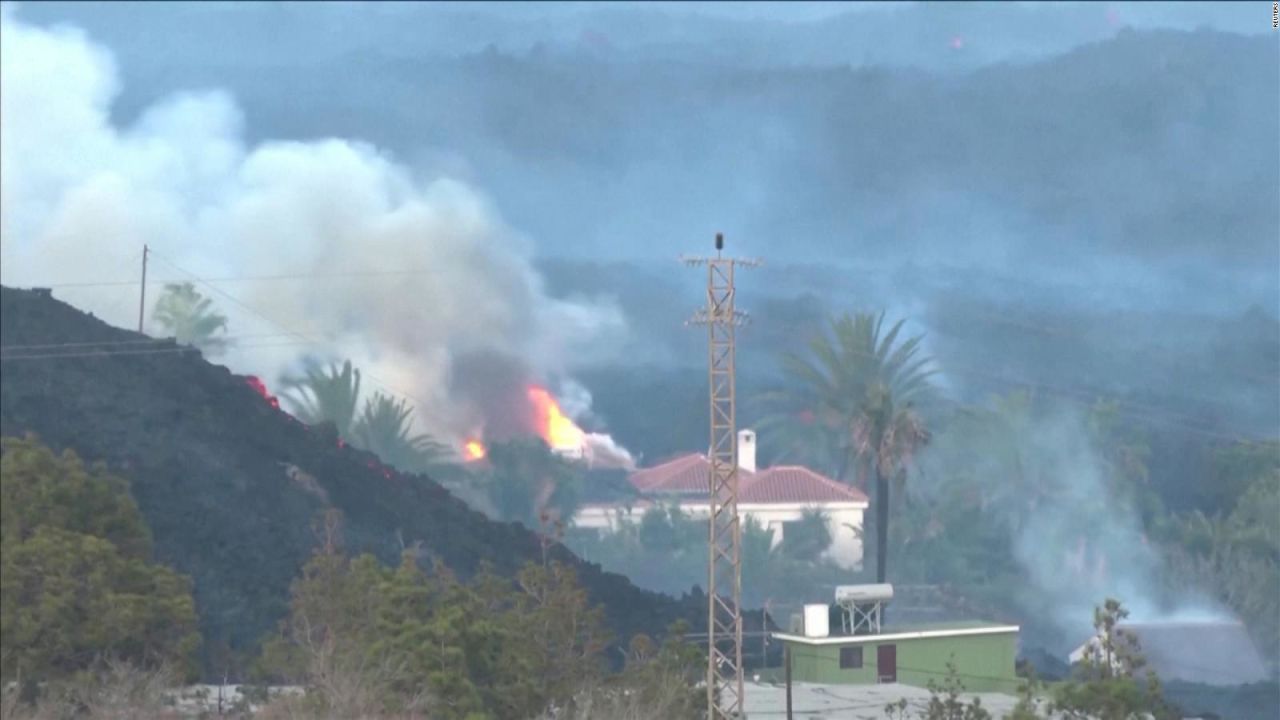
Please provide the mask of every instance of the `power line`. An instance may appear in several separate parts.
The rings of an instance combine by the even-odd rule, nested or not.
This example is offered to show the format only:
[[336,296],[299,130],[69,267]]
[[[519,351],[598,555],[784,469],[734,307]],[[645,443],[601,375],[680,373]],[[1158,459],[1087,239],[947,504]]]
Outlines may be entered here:
[[19,350],[32,350],[100,346],[119,346],[156,344],[170,342],[169,338],[148,338],[144,339],[95,341],[83,341],[60,343],[4,345],[0,345],[0,351]]
[[285,327],[240,300],[234,296],[200,278],[194,274],[177,265],[162,254],[152,249],[151,253],[171,268],[189,277],[192,281],[203,285],[231,302],[235,305],[282,331],[287,335],[294,336],[301,340],[318,345],[326,344],[326,342],[300,334]]
[[[0,345],[0,351],[52,349],[62,348],[105,346],[122,346],[156,344],[161,344],[173,342],[173,338],[155,338],[74,342],[20,345]],[[233,342],[246,339],[257,338],[272,338],[288,336],[283,333],[260,333],[254,334],[229,335],[217,337],[221,341]]]
[[[201,284],[272,326],[285,331],[281,335],[299,338],[303,344],[326,345],[332,342],[302,335],[286,328],[211,283],[217,282],[262,281],[286,279],[312,279],[426,274],[421,270],[360,272],[323,274],[317,273],[287,274],[217,278],[202,278],[178,266],[152,249],[150,253],[193,281]],[[1165,409],[1124,400],[1110,399],[1116,406],[1119,413],[1128,417],[1171,425],[1192,433],[1212,438],[1232,441],[1252,437],[1253,433],[1232,428],[1229,435],[1196,423],[1194,417],[1178,414]],[[1089,406],[1111,394],[1100,390],[1059,386],[1003,376],[948,363],[942,370],[943,374],[953,374],[980,378],[1010,386],[1040,391],[1061,397],[1067,401]],[[138,285],[140,280],[93,283],[66,283],[41,287],[74,287]],[[364,377],[383,389],[418,403],[424,403],[421,399],[393,388],[376,377],[365,373]],[[1036,330],[1066,335],[1071,332],[1047,327]],[[1194,402],[1194,398],[1171,396],[1169,397]],[[856,352],[857,355],[872,357],[872,353]],[[1012,321],[1016,325],[1029,328],[1033,326]],[[17,350],[23,346],[12,346]]]
[[111,357],[199,352],[198,348],[190,347],[181,347],[177,348],[159,348],[135,350],[43,354],[10,356],[6,355],[0,355],[0,361],[29,360],[43,360],[67,358],[107,358]]
[[[114,314],[119,307],[127,300],[132,300],[130,296],[124,294],[120,294],[110,301],[104,309],[106,314]],[[127,264],[131,267],[140,259],[141,253],[137,252],[133,252],[126,260]]]
[[[331,341],[318,340],[293,331],[263,314],[230,294],[200,278],[169,260],[162,254],[156,252],[153,247],[151,254],[174,269],[222,296],[241,308],[281,331],[286,335],[298,338],[305,345],[328,345]],[[419,404],[422,408],[429,407],[429,403],[411,394],[396,389],[375,376],[367,372],[362,372],[362,377],[369,379],[372,383],[388,393]]]
[[[942,373],[953,373],[978,377],[1001,382],[1020,384],[1048,390],[1061,394],[1089,395],[1096,400],[1098,396],[1110,394],[1110,392],[1102,389],[1082,387],[1076,388],[1051,385],[1041,382],[1012,379],[963,366],[958,366],[948,363]],[[1130,407],[1145,408],[1157,411],[1167,415],[1174,416],[1174,414],[1155,406],[1141,404],[1130,401],[1117,401],[1118,404],[1122,403]],[[1198,399],[1184,396],[1164,396],[1174,399],[1194,401]]]
[[[260,275],[245,275],[218,277],[197,277],[192,274],[192,280],[203,284],[305,280],[400,276],[406,277],[432,275],[433,271],[421,269],[358,271],[332,273],[291,273]],[[1068,338],[1084,338],[1085,332],[1037,322],[1026,321],[1000,314],[973,309],[957,309],[948,307],[947,312],[964,317],[980,319],[999,325],[1006,325],[1042,335],[1050,335]],[[74,282],[34,285],[49,288],[104,287],[138,286],[141,280],[135,280]],[[1257,381],[1273,381],[1275,377],[1232,370],[1229,374]],[[929,331],[956,338],[964,337],[940,324],[931,325]]]
[[[365,277],[408,276],[422,276],[436,274],[430,270],[412,270],[362,271],[335,273],[301,273],[266,275],[252,275],[221,277],[197,277],[192,275],[192,281],[204,284],[294,280],[339,279]],[[31,284],[32,287],[40,287],[54,289],[60,288],[137,286],[141,284],[140,278],[133,280],[72,282],[47,284]]]
[[[214,277],[200,277],[181,269],[184,274],[189,275],[191,280],[211,287],[213,283],[265,282],[277,281],[334,279],[399,276],[409,277],[435,274],[430,270],[413,269],[407,270],[359,271],[332,273],[295,273]],[[948,312],[965,317],[986,320],[993,324],[1006,325],[1042,335],[1051,335],[1068,338],[1084,338],[1084,332],[1046,324],[1032,322],[978,310],[960,310],[948,308]],[[137,286],[142,281],[136,280],[75,282],[34,285],[49,288],[74,288]],[[1228,374],[1247,379],[1262,382],[1275,381],[1276,377],[1260,375],[1231,369]],[[934,325],[928,329],[933,332],[955,338],[965,337],[940,325]]]
[[[195,348],[149,348],[145,346],[173,342],[168,338],[157,339],[0,346],[0,361],[75,358],[102,358],[132,355],[165,354],[199,351]],[[1235,441],[1249,437],[1249,433],[1239,432],[1233,435],[1212,431],[1199,426],[1183,424],[1169,418],[1183,417],[1162,412],[1144,413],[1118,410],[1122,415],[1166,423],[1191,433],[1222,440]],[[320,343],[305,338],[297,342],[259,343],[235,346],[236,350],[282,347],[312,346]],[[246,338],[256,338],[301,337],[293,333],[260,333],[232,336],[227,336],[227,340]],[[21,352],[15,356],[12,351],[55,350],[62,348],[83,348],[81,352],[25,354]],[[366,373],[361,373],[381,388],[408,399],[418,401],[411,395],[397,391]],[[1044,387],[1031,383],[1017,383],[1029,388],[1036,389]],[[959,407],[967,407],[959,401],[947,400],[949,404]],[[1084,404],[1085,399],[1067,398]],[[113,346],[95,350],[94,346]],[[999,379],[1003,382],[1016,382],[1005,379]],[[126,346],[122,350],[114,345]],[[144,346],[139,349],[127,346]]]
[[[978,377],[1007,385],[1045,392],[1051,395],[1061,396],[1064,400],[1089,407],[1104,399],[1116,406],[1118,413],[1130,417],[1159,422],[1163,418],[1167,424],[1174,425],[1192,433],[1225,440],[1237,440],[1250,437],[1252,433],[1232,429],[1235,435],[1226,435],[1200,425],[1177,421],[1195,420],[1188,416],[1176,414],[1164,409],[1110,398],[1104,393],[1098,391],[1055,386],[1042,383],[1005,377],[962,366],[953,366],[949,364],[941,372]],[[841,348],[841,352],[861,357],[879,359],[877,354],[865,351],[850,350]],[[962,402],[943,399],[959,407],[966,407]],[[1192,398],[1179,398],[1188,401]]]
[[[29,354],[8,355],[0,354],[0,361],[65,359],[84,358],[109,358],[113,357],[202,352],[199,348],[190,346],[171,348],[154,348],[73,352],[61,353]],[[280,343],[267,343],[238,346],[238,348],[250,349],[280,347],[294,347],[311,343],[287,342]]]
[[[145,346],[173,342],[168,337],[156,339],[0,346],[0,358],[5,361],[74,358],[102,358],[131,355],[168,354],[197,351],[197,348],[165,348],[149,349]],[[1161,411],[1142,413],[1117,409],[1119,413],[1128,417],[1137,418],[1168,424],[1190,433],[1221,440],[1236,441],[1249,438],[1250,433],[1240,432],[1230,435],[1206,429],[1200,426],[1176,422],[1181,416]],[[301,339],[295,342],[259,343],[234,346],[236,350],[282,347],[312,346],[323,343],[292,333],[264,333],[229,336],[227,340],[243,338],[279,338],[292,337]],[[361,373],[380,388],[409,400],[420,401],[410,394],[398,391],[368,373]],[[25,354],[21,352],[15,356],[11,351],[56,350],[62,348],[83,348],[81,352]],[[997,380],[1033,389],[1044,389],[1048,387],[1032,383],[1025,383],[992,376]],[[1100,399],[1096,397],[1091,400],[1080,398],[1065,398],[1083,404]],[[968,406],[956,400],[945,400],[948,404],[963,408]],[[96,350],[92,348],[103,345],[110,346],[121,345],[125,348],[109,347]],[[134,350],[133,345],[144,346]]]
[[[277,347],[289,345],[302,345],[307,346],[328,345],[328,342],[303,335],[287,328],[237,298],[187,270],[179,266],[164,255],[151,248],[150,255],[197,283],[201,284],[247,312],[281,331],[281,336],[297,338],[300,342],[283,344],[247,346],[240,347]],[[191,350],[184,348],[169,348],[149,351],[123,351],[115,353],[105,352],[70,354],[48,354],[40,356],[25,355],[13,357],[3,357],[4,360],[31,359],[55,359],[73,357],[105,357],[128,354],[132,355],[183,352]],[[386,392],[420,404],[425,407],[430,405],[411,394],[398,390],[371,374],[365,372],[361,375]],[[290,277],[308,277],[300,275]]]
[[[963,316],[988,320],[993,324],[1005,324],[1039,334],[1056,336],[1071,339],[1083,339],[1086,335],[1080,331],[1074,331],[1001,317],[996,315],[974,311],[956,310],[947,310]],[[1275,382],[1280,380],[1280,374],[1268,376],[1232,369],[1225,373],[1244,379],[1262,382]],[[933,325],[928,328],[929,332],[972,342],[973,338],[939,325]],[[1173,368],[1172,363],[1165,363],[1164,367]],[[1151,358],[1146,356],[1143,362],[1149,362]]]
[[[1195,418],[1152,406],[1145,406],[1127,401],[1115,399],[1099,391],[1062,387],[994,375],[975,370],[957,369],[956,374],[975,376],[1010,386],[1045,392],[1066,401],[1087,407],[1091,407],[1101,401],[1114,404],[1119,414],[1129,417],[1168,424],[1190,432],[1218,439],[1233,440],[1250,437],[1254,434],[1230,427],[1232,435],[1227,435],[1194,422]],[[952,401],[958,406],[964,407],[963,403]],[[1179,398],[1188,401],[1192,398]]]

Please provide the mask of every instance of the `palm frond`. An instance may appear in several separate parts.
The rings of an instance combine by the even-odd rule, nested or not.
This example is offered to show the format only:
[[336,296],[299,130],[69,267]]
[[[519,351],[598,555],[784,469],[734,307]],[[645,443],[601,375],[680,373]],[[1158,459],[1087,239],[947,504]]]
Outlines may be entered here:
[[[920,337],[912,338],[899,346],[892,356],[888,355],[894,347],[894,343],[906,320],[898,320],[883,339],[879,338],[879,321],[876,331],[873,335],[873,341],[875,345],[876,360],[883,367],[893,368],[901,364],[900,356],[904,353],[908,356],[913,352],[915,347],[920,341]],[[883,312],[879,318],[883,319]]]
[[227,318],[213,309],[212,301],[202,296],[191,283],[167,284],[155,305],[152,317],[154,322],[182,344],[193,346],[209,354],[216,354],[230,345],[229,341],[218,335],[226,332]]
[[[893,470],[910,461],[915,451],[928,439],[920,419],[910,405],[914,399],[928,395],[936,371],[930,367],[932,359],[921,356],[922,337],[902,338],[905,320],[899,320],[886,328],[884,312],[845,314],[831,319],[826,331],[810,339],[804,353],[786,353],[781,366],[791,382],[788,388],[761,395],[761,405],[766,411],[759,426],[769,431],[769,442],[810,465],[834,470],[841,480],[854,464]],[[800,413],[812,414],[814,423],[798,423]]]
[[332,422],[343,439],[350,441],[360,393],[361,379],[360,371],[347,360],[340,369],[335,363],[326,371],[314,362],[308,364],[302,377],[285,377],[282,381],[284,391],[280,394],[291,407],[297,417],[305,423],[313,425],[325,422]]
[[425,434],[412,434],[412,419],[413,409],[405,399],[395,400],[378,392],[366,401],[362,413],[354,423],[353,435],[357,445],[376,454],[386,463],[405,471],[411,472],[424,470],[448,455],[448,448]]

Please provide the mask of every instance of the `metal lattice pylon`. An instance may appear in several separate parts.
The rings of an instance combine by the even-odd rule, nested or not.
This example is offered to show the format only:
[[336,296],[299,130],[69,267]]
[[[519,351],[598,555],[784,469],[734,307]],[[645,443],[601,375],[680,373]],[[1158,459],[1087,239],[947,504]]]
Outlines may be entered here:
[[716,257],[682,258],[688,265],[704,265],[708,268],[707,306],[694,315],[689,324],[705,324],[708,328],[710,415],[710,441],[708,455],[710,466],[709,499],[708,636],[707,695],[709,720],[734,719],[744,718],[744,680],[742,662],[741,574],[741,525],[738,510],[738,472],[735,382],[735,357],[736,327],[745,321],[745,315],[735,310],[734,272],[736,267],[759,265],[758,261],[722,257],[723,235],[716,234]]

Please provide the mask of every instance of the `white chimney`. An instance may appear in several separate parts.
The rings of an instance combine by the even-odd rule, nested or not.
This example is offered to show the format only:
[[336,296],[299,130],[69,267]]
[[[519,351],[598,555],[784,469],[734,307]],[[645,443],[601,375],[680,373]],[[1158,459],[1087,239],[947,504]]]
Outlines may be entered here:
[[738,467],[742,470],[753,473],[757,471],[756,460],[756,435],[753,430],[745,429],[738,432]]

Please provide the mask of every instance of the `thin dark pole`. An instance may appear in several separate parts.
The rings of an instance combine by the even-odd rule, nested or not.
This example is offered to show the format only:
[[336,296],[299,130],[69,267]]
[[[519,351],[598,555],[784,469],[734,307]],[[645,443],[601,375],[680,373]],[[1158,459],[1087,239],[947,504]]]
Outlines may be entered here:
[[770,605],[770,600],[766,600],[765,607],[762,611],[761,649],[762,653],[761,664],[767,667],[768,659],[768,621],[768,612]]
[[785,686],[786,716],[787,720],[793,720],[792,709],[792,660],[790,643],[784,643]]
[[148,245],[144,244],[144,251],[142,257],[142,267],[141,290],[139,309],[138,328],[139,333],[143,332],[145,305],[147,264],[149,251]]

